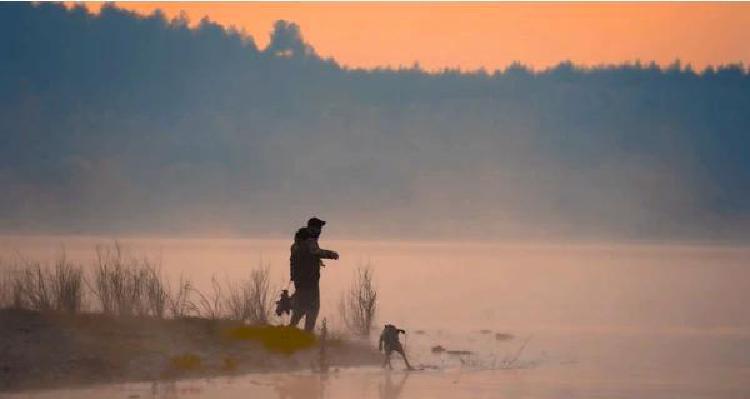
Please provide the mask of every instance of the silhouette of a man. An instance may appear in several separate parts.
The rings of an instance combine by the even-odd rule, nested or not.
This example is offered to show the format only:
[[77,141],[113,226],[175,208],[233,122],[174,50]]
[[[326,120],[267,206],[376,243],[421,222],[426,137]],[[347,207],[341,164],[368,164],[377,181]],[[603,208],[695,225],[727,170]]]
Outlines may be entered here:
[[290,325],[296,327],[302,317],[306,317],[304,330],[313,333],[320,306],[320,292],[319,288],[320,270],[322,259],[338,259],[339,255],[336,251],[321,249],[318,244],[319,237],[326,222],[314,216],[307,223],[307,227],[299,230],[295,236],[295,242],[291,248],[290,266],[291,272],[291,279],[295,284],[294,305]]

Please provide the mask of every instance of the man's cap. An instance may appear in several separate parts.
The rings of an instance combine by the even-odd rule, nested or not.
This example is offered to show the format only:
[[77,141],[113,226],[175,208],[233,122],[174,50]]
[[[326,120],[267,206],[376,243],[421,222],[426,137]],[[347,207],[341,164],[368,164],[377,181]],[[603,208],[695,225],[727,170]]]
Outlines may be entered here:
[[326,223],[327,222],[316,217],[315,217],[308,219],[307,226],[310,227],[321,227],[325,225]]

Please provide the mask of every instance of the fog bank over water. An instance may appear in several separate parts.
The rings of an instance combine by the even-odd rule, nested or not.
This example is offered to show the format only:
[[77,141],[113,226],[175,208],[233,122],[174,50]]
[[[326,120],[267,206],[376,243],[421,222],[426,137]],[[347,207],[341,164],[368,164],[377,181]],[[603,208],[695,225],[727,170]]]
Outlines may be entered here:
[[[456,332],[489,328],[511,333],[540,332],[610,334],[711,334],[750,337],[750,316],[746,306],[750,292],[749,249],[715,246],[681,245],[573,245],[386,242],[339,240],[324,237],[320,245],[341,252],[341,260],[327,261],[321,277],[321,319],[326,318],[335,326],[340,326],[339,301],[351,281],[358,266],[371,264],[378,292],[378,320],[417,329],[443,329]],[[220,282],[245,280],[253,268],[261,264],[269,265],[274,290],[286,286],[289,278],[289,240],[144,238],[132,237],[118,240],[127,257],[148,258],[158,264],[165,277],[174,285],[183,276],[205,293],[211,292],[211,278]],[[19,258],[51,265],[64,253],[67,260],[88,268],[96,261],[96,245],[112,246],[112,240],[99,237],[48,236],[0,236],[0,272]]]
[[142,18],[107,5],[97,17],[81,8],[24,4],[0,5],[0,146],[0,229],[7,232],[120,233],[284,236],[314,213],[331,221],[329,235],[350,238],[471,239],[543,238],[570,239],[724,240],[746,242],[750,235],[750,75],[740,66],[726,66],[699,72],[678,64],[662,68],[645,63],[583,70],[565,62],[550,70],[533,72],[518,64],[496,73],[447,71],[430,75],[417,68],[398,70],[348,70],[318,56],[293,23],[277,23],[269,48],[258,48],[252,39],[206,21],[191,30],[183,20],[166,21],[162,16]]

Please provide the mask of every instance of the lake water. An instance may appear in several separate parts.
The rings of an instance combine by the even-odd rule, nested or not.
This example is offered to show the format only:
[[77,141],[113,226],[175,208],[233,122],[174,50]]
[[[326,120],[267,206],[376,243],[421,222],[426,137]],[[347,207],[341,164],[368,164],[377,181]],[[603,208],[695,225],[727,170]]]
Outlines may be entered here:
[[[328,261],[321,281],[322,299],[321,315],[338,327],[337,304],[358,265],[371,263],[378,290],[378,320],[406,329],[405,345],[413,363],[430,368],[416,373],[402,373],[402,363],[394,359],[394,373],[371,367],[347,369],[325,376],[304,372],[285,374],[262,374],[151,384],[129,384],[12,394],[7,397],[30,398],[168,397],[187,398],[353,398],[660,398],[750,398],[750,249],[737,247],[658,245],[577,245],[516,243],[362,242],[327,240],[324,236],[320,246],[340,251],[340,261]],[[119,240],[131,254],[159,259],[164,273],[172,278],[183,275],[192,279],[198,286],[207,287],[213,275],[221,282],[246,277],[251,269],[261,263],[270,265],[274,282],[280,288],[287,283],[289,242],[274,240],[137,238]],[[87,237],[5,237],[0,238],[0,255],[6,259],[19,256],[51,262],[63,249],[69,259],[91,263],[95,244],[108,244],[111,240]],[[462,356],[430,353],[433,345],[473,352]],[[512,334],[513,339],[498,339],[497,334]]]

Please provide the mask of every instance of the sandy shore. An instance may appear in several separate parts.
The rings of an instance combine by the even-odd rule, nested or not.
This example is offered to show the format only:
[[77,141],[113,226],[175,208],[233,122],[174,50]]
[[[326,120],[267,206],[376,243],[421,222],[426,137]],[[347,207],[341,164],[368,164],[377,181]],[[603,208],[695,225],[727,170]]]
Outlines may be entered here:
[[[14,310],[0,310],[0,390],[17,390],[103,383],[165,379],[252,372],[296,370],[317,368],[320,360],[320,341],[297,330],[278,327],[249,327],[237,322],[194,318],[173,320],[113,317],[98,314],[66,315]],[[376,364],[381,360],[376,351],[364,343],[334,338],[327,339],[326,358],[331,367]]]

